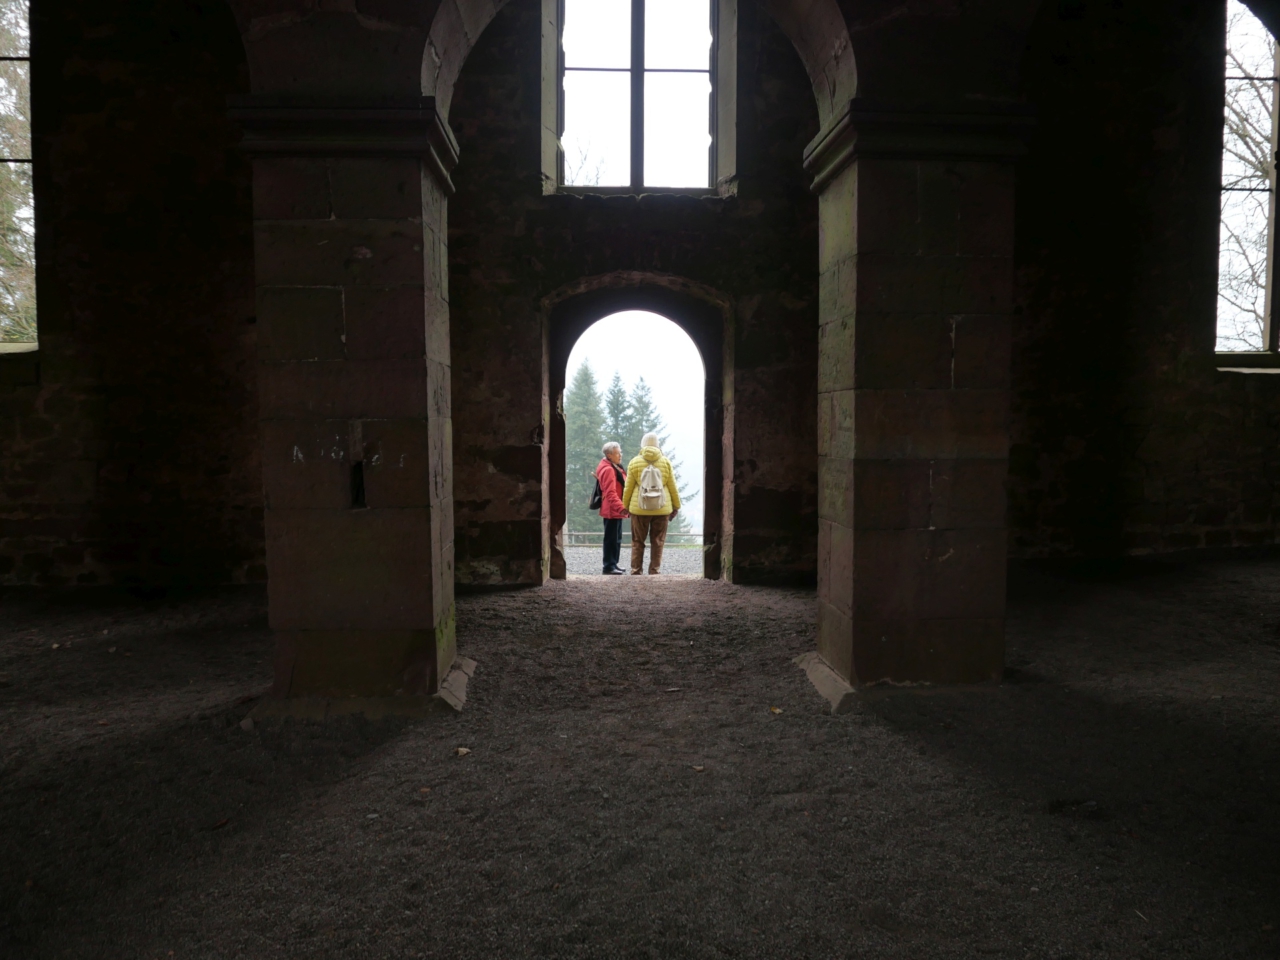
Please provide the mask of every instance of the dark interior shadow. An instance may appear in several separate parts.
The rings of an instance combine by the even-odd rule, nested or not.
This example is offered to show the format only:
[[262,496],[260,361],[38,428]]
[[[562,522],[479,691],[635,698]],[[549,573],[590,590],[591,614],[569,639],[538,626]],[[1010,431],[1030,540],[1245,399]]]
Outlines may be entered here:
[[[109,596],[9,599],[2,645],[8,686],[0,694],[0,730],[14,723],[0,746],[0,957],[60,956],[58,943],[100,943],[111,956],[131,953],[125,939],[151,928],[147,918],[180,890],[199,889],[227,847],[272,830],[361,768],[370,756],[401,733],[409,721],[350,718],[318,724],[277,721],[246,731],[240,725],[269,679],[270,646],[260,589],[227,600],[132,604]],[[73,681],[74,667],[41,665],[49,636],[74,636],[72,651],[86,675],[84,690]],[[102,728],[83,704],[92,696],[112,702]],[[40,632],[39,654],[28,654],[25,632]]]
[[1011,579],[1010,666],[1000,688],[870,691],[864,706],[929,753],[944,758],[1043,815],[1044,828],[1103,845],[1108,859],[1168,876],[1192,869],[1210,884],[1276,900],[1280,884],[1280,721],[1272,689],[1280,659],[1276,619],[1267,585],[1280,573],[1280,564],[1216,567],[1184,561],[1130,561],[1120,564],[1031,565],[1016,569]]

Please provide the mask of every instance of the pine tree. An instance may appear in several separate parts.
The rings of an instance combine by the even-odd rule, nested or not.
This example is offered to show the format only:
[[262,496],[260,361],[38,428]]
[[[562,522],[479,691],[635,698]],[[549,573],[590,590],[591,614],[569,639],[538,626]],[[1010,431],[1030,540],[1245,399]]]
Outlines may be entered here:
[[575,373],[572,383],[565,393],[564,406],[566,422],[566,438],[567,532],[594,532],[600,529],[600,519],[598,513],[589,509],[590,498],[594,487],[594,472],[601,458],[605,418],[602,402],[595,377],[588,364],[584,362]]
[[659,446],[662,447],[667,438],[661,433],[663,426],[662,420],[654,405],[651,390],[641,376],[633,388],[629,398],[630,413],[625,422],[623,445],[628,452],[628,457],[638,455],[641,449],[641,442],[644,435],[651,432],[659,435]]
[[629,459],[636,454],[638,448],[628,445],[628,438],[632,432],[631,427],[632,413],[630,401],[619,373],[616,370],[604,400],[606,440],[616,441],[622,445],[625,457]]
[[[630,419],[623,448],[633,451],[628,457],[640,454],[642,437],[647,433],[658,434],[659,447],[671,462],[678,490],[681,494],[682,508],[696,498],[698,491],[685,491],[680,474],[682,464],[669,442],[669,436],[664,433],[665,425],[654,404],[651,390],[641,377],[633,389],[630,398]],[[670,525],[670,533],[695,533],[689,525],[687,515],[683,510]]]

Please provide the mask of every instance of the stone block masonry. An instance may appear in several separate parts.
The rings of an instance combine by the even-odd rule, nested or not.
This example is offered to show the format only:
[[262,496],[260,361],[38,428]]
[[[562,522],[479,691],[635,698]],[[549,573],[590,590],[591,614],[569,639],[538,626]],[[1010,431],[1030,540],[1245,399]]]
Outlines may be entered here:
[[365,100],[259,96],[237,102],[232,111],[245,128],[244,148],[254,157],[257,281],[265,334],[259,373],[270,619],[279,639],[274,690],[278,697],[389,697],[436,693],[454,657],[452,460],[447,289],[444,280],[444,210],[457,146],[431,99]]
[[555,514],[546,522],[550,477],[558,399],[548,387],[556,379],[545,366],[551,301],[602,286],[696,288],[717,302],[725,340],[715,351],[725,364],[708,375],[721,383],[723,436],[708,437],[724,467],[718,476],[686,479],[691,487],[715,486],[725,503],[715,527],[723,575],[742,583],[813,583],[816,576],[817,520],[816,390],[818,349],[817,206],[799,161],[805,142],[818,131],[812,89],[792,46],[766,14],[751,5],[740,6],[737,42],[742,60],[755,66],[738,72],[737,196],[545,196],[538,163],[541,136],[541,25],[537,3],[511,3],[489,25],[461,73],[450,113],[462,147],[450,215],[456,452],[458,579],[462,585],[484,587],[541,583],[550,573]]
[[855,101],[812,145],[807,158],[823,189],[821,262],[824,306],[818,406],[820,471],[819,653],[841,676],[854,683],[969,683],[999,680],[1002,669],[1007,550],[1005,491],[1008,452],[1010,315],[1012,310],[1013,166],[1027,122],[1023,110],[958,107],[952,113],[909,111]]
[[33,102],[40,343],[37,354],[0,354],[0,586],[127,586],[152,590],[265,580],[257,408],[250,165],[235,149],[240,134],[226,112],[227,97],[249,89],[244,48],[227,4],[205,0],[179,4],[137,0],[118,5],[69,0],[32,10]]
[[[538,584],[555,571],[557,399],[548,348],[554,305],[597,288],[691,290],[719,312],[708,409],[718,468],[702,482],[718,514],[709,570],[742,583],[820,581],[823,657],[859,683],[989,679],[999,674],[1004,557],[1092,557],[1274,544],[1280,507],[1280,376],[1223,373],[1213,355],[1222,111],[1222,4],[1007,4],[979,16],[961,6],[895,3],[844,30],[835,0],[740,4],[716,128],[737,131],[715,196],[547,196],[539,3],[257,0],[62,2],[33,11],[33,113],[41,340],[37,353],[0,355],[0,586],[183,588],[269,579],[281,641],[279,691],[429,691],[452,656],[453,580],[469,587]],[[447,113],[464,147],[454,176]],[[1254,11],[1276,27],[1276,0],[1255,0]],[[803,146],[820,135],[806,173]]]

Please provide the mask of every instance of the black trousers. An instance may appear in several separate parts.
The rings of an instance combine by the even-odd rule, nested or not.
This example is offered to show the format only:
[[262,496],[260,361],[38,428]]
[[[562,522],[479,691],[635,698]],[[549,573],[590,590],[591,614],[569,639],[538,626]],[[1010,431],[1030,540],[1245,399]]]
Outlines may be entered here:
[[603,556],[603,571],[608,572],[619,567],[622,533],[624,520],[620,519],[604,519]]

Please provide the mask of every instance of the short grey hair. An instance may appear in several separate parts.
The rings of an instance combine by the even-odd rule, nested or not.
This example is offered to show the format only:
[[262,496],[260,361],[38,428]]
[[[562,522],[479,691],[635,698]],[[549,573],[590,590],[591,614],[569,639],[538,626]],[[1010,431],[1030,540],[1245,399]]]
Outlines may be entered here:
[[648,446],[659,447],[660,445],[658,436],[654,433],[646,433],[642,439],[641,444],[643,446]]
[[620,452],[621,451],[621,447],[619,443],[615,441],[610,441],[605,443],[602,449],[602,455],[606,456],[612,451],[616,450]]

